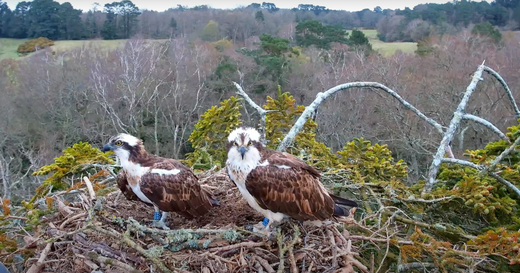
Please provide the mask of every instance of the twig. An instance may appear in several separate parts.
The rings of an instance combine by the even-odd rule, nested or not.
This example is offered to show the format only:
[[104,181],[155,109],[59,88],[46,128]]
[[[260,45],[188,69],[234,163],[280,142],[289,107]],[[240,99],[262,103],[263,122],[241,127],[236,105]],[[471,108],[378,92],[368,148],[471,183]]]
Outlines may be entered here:
[[113,259],[99,255],[98,253],[90,251],[87,255],[88,257],[97,261],[101,263],[112,265],[113,265],[120,268],[125,270],[125,272],[134,273],[142,273],[143,271],[138,270],[127,264],[119,261],[115,259]]
[[328,230],[327,228],[326,233],[329,238],[329,242],[331,245],[332,249],[332,268],[336,268],[338,266],[337,259],[337,249],[336,244],[333,233],[332,232],[329,228]]
[[87,187],[91,201],[97,200],[96,199],[96,195],[91,182],[87,176],[83,177],[83,181],[84,181]]
[[243,242],[232,245],[220,247],[213,248],[210,250],[215,251],[227,251],[232,249],[244,247],[248,248],[252,248],[262,246],[266,245],[265,244],[265,242],[261,241],[263,242]]
[[219,256],[215,254],[210,252],[207,252],[202,255],[203,256],[208,256],[221,261],[231,264],[238,265],[238,263],[234,262]]
[[74,216],[66,219],[59,227],[59,229],[63,229],[67,224],[73,221],[82,217],[87,216],[87,213],[85,212],[83,213],[81,213]]
[[426,271],[427,268],[432,268],[436,267],[436,265],[432,263],[426,263],[412,262],[414,263],[403,264],[399,264],[397,268],[397,272],[402,272],[409,271],[413,269],[422,269],[422,270]]
[[124,234],[123,235],[112,232],[95,225],[92,225],[91,228],[101,233],[122,241],[139,252],[142,255],[152,262],[158,269],[164,273],[171,273],[172,271],[165,266],[158,258],[148,252],[139,245],[130,239],[128,235]]
[[265,270],[269,273],[275,273],[275,271],[272,267],[268,262],[268,261],[258,256],[255,256],[255,258]]
[[498,174],[491,172],[488,174],[493,177],[499,181],[501,183],[505,185],[512,190],[520,197],[520,189],[514,185],[512,183],[501,177]]
[[227,229],[190,229],[170,230],[166,230],[154,228],[147,227],[142,225],[134,219],[131,216],[128,220],[122,219],[126,224],[134,228],[139,231],[146,233],[153,234],[171,235],[175,235],[181,232],[186,232],[194,234],[216,234],[228,232],[231,230]]
[[519,118],[520,120],[520,111],[517,105],[510,89],[505,81],[497,72],[490,68],[486,66],[484,66],[484,71],[485,71],[496,78],[502,85],[504,88],[512,104],[516,114],[518,120]]
[[[285,259],[284,256],[285,252],[291,252],[294,246],[298,240],[300,233],[298,226],[293,224],[294,234],[293,233],[293,238],[289,243],[288,245],[285,245],[283,241],[283,235],[281,234],[281,230],[279,231],[277,235],[277,239],[279,250],[279,260],[278,273],[283,273],[284,271],[284,263]],[[295,272],[299,272],[296,266],[296,263],[293,256],[293,259],[289,262],[291,262],[291,273]],[[292,270],[297,270],[295,271]]]
[[238,83],[234,82],[233,82],[235,85],[237,89],[236,93],[240,96],[252,107],[257,111],[260,116],[261,124],[261,128],[259,128],[260,133],[262,137],[262,142],[265,146],[266,142],[266,116],[268,111],[265,110],[254,102],[247,94]]
[[43,268],[45,264],[45,260],[50,251],[53,244],[54,243],[47,243],[46,247],[44,249],[41,253],[39,258],[37,262],[32,265],[28,270],[27,273],[39,273]]
[[493,171],[497,164],[499,163],[508,155],[513,151],[515,150],[516,146],[520,145],[520,136],[518,136],[516,140],[506,149],[498,156],[493,160],[491,162],[489,166],[483,170],[481,171],[484,172],[489,171]]
[[396,99],[407,108],[431,125],[436,128],[437,131],[442,134],[444,131],[443,126],[441,125],[433,119],[426,116],[419,110],[402,98],[398,93],[382,84],[375,82],[350,82],[352,83],[347,83],[336,86],[324,92],[318,93],[315,100],[308,106],[305,109],[289,132],[280,143],[277,148],[278,151],[285,151],[289,147],[296,136],[310,117],[312,116],[315,111],[321,104],[325,100],[334,94],[340,91],[356,87],[366,88],[369,87],[381,89]]
[[428,178],[424,187],[423,193],[427,193],[431,192],[436,181],[437,174],[441,164],[446,152],[446,145],[450,143],[452,140],[458,127],[459,127],[462,119],[464,115],[464,111],[469,100],[471,96],[475,90],[478,83],[482,78],[482,73],[484,69],[484,64],[481,64],[473,75],[471,83],[468,86],[464,95],[455,112],[454,113],[448,128],[444,134],[430,167]]

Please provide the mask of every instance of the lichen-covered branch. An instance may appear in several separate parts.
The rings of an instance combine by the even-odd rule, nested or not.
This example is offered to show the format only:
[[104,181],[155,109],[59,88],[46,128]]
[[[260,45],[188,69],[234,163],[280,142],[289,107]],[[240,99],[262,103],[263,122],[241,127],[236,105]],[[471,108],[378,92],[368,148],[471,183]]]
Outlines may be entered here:
[[482,170],[483,168],[483,167],[479,165],[466,160],[450,158],[442,158],[441,161],[445,163],[456,164],[466,166],[477,169],[478,170]]
[[512,104],[516,114],[518,120],[519,118],[520,120],[520,111],[518,107],[510,89],[505,81],[497,72],[490,68],[486,66],[484,66],[484,71],[485,71],[496,78],[502,85],[504,88]]
[[431,164],[427,180],[424,188],[423,193],[428,193],[432,190],[434,185],[436,181],[437,174],[441,164],[446,152],[446,145],[450,143],[453,139],[456,131],[459,127],[465,113],[464,111],[469,100],[471,96],[475,90],[478,83],[482,79],[482,75],[485,65],[481,64],[473,75],[471,82],[468,86],[464,95],[455,112],[447,130],[444,132],[443,136],[433,160]]
[[[446,163],[457,164],[470,167],[479,170],[482,174],[486,174],[486,173],[493,177],[498,181],[506,186],[512,190],[520,197],[520,189],[518,188],[510,182],[500,176],[492,171],[493,168],[484,168],[483,166],[467,161],[458,159],[444,158],[441,161]],[[515,145],[510,146],[513,147],[517,145]],[[520,139],[519,137],[517,140]],[[505,152],[504,150],[503,155]]]
[[96,225],[92,225],[91,228],[103,234],[114,238],[120,240],[136,250],[142,255],[152,262],[161,272],[166,273],[172,273],[172,271],[165,266],[158,258],[152,255],[147,251],[144,249],[139,245],[133,241],[127,236],[115,233],[107,230],[101,227]]
[[266,143],[266,134],[265,136],[266,130],[266,120],[267,112],[269,112],[265,110],[253,101],[242,88],[238,83],[234,82],[233,82],[235,85],[237,89],[236,93],[240,96],[252,107],[257,111],[260,116],[261,128],[259,128],[260,133],[262,137],[262,141],[265,146]]
[[488,128],[495,133],[501,138],[509,142],[510,142],[508,137],[501,131],[495,126],[490,122],[484,119],[474,115],[468,114],[464,114],[462,118],[466,120],[471,120],[480,124]]
[[516,146],[520,145],[520,137],[517,137],[517,138],[513,143],[491,162],[489,166],[482,171],[483,172],[489,171],[493,171],[497,164],[499,163],[508,155],[514,150]]
[[340,91],[356,87],[363,88],[377,88],[382,90],[389,94],[396,99],[407,108],[431,125],[436,128],[437,131],[442,134],[444,131],[443,126],[441,125],[433,119],[426,116],[419,110],[402,98],[398,93],[382,84],[375,82],[353,82],[349,83],[343,84],[334,87],[324,92],[318,93],[315,100],[310,105],[306,107],[304,111],[295,123],[289,132],[281,142],[277,148],[278,151],[285,151],[290,145],[298,133],[303,127],[306,122],[313,114],[318,107],[328,98]]

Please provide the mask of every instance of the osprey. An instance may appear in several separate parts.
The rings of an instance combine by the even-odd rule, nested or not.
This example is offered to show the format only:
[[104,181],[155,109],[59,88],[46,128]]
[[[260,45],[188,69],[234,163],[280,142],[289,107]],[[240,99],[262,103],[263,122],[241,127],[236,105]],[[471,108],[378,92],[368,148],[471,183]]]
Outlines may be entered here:
[[104,152],[112,150],[119,159],[122,167],[117,176],[117,183],[119,188],[128,200],[141,201],[148,205],[153,205],[155,209],[153,225],[158,227],[167,228],[164,222],[169,212],[175,212],[189,219],[203,215],[209,211],[211,207],[219,203],[198,183],[198,179],[190,169],[177,160],[159,157],[147,153],[141,140],[129,134],[119,134],[110,138],[109,142],[102,148]]
[[275,151],[267,148],[260,141],[260,134],[253,128],[237,128],[229,134],[227,148],[228,152],[226,166],[229,177],[237,186],[239,190],[250,206],[259,212],[265,217],[262,223],[265,229],[269,231],[272,222],[281,222],[284,218],[288,217],[301,221],[323,221],[338,216],[348,216],[348,212],[338,205],[345,205],[353,207],[358,207],[356,202],[335,196],[328,192],[320,182],[320,172],[300,159],[288,153]]

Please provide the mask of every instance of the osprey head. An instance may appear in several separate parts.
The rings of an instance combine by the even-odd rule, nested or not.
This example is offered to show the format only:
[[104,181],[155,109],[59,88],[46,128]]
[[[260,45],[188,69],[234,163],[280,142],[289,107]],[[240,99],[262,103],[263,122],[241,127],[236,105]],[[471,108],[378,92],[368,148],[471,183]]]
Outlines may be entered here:
[[263,146],[260,140],[260,134],[256,129],[248,127],[247,128],[241,127],[231,132],[228,137],[228,142],[227,146],[228,150],[228,160],[235,161],[252,161],[257,164],[260,159],[260,150]]
[[115,155],[119,157],[122,160],[128,160],[132,151],[139,149],[140,146],[142,146],[142,141],[139,139],[129,134],[121,133],[110,138],[107,144],[104,145],[102,151],[105,152],[110,151],[114,151]]

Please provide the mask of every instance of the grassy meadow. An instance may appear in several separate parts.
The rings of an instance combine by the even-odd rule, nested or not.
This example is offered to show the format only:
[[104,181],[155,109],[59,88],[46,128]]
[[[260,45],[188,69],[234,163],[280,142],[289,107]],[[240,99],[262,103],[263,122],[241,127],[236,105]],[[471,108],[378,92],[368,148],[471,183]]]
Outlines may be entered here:
[[[369,40],[374,50],[378,51],[385,56],[391,56],[398,50],[408,53],[413,53],[417,47],[417,43],[407,42],[384,43],[377,38],[377,30],[362,30]],[[55,45],[51,48],[57,52],[69,50],[81,46],[86,43],[91,43],[95,46],[98,46],[102,48],[113,49],[123,44],[124,40],[62,40],[60,41],[55,41]],[[19,56],[18,57],[17,49],[19,45],[28,40],[29,39],[16,39],[0,38],[0,60],[11,58],[15,59],[24,58]]]
[[[413,42],[393,42],[389,43],[385,42],[379,40],[377,36],[377,30],[371,29],[367,30],[361,30],[369,40],[371,44],[373,49],[377,51],[384,56],[392,56],[397,50],[401,50],[402,52],[409,53],[414,53],[417,48],[417,43]],[[346,32],[350,34],[350,30]]]
[[[108,49],[113,49],[119,46],[123,45],[124,39],[119,40],[66,40],[54,41],[55,45],[51,47],[53,51],[60,52],[65,51],[76,48],[89,43],[95,46]],[[17,47],[29,39],[18,39],[0,38],[0,60],[11,58],[15,59],[19,59],[25,57],[18,55],[17,51]]]

